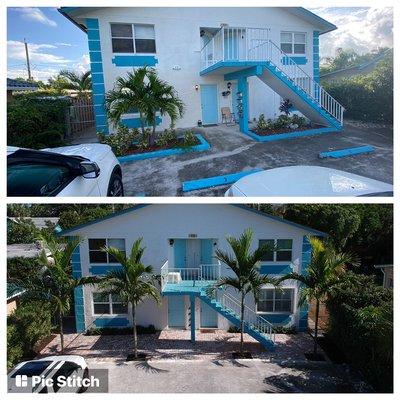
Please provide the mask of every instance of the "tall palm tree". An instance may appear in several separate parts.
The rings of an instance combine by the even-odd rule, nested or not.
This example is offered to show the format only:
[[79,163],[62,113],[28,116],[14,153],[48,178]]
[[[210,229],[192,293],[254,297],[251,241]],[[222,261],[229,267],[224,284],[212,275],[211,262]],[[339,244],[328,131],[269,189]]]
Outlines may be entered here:
[[99,289],[105,293],[118,295],[125,305],[131,304],[132,308],[132,314],[134,346],[134,358],[137,358],[138,354],[136,315],[137,306],[147,298],[153,298],[158,305],[161,301],[159,291],[156,286],[156,279],[153,273],[153,267],[144,265],[141,261],[145,248],[141,247],[142,239],[141,237],[133,243],[129,257],[127,257],[124,251],[111,247],[104,248],[108,253],[115,258],[122,267],[122,269],[115,270],[108,272],[106,276],[99,281]]
[[345,269],[346,265],[352,265],[357,266],[359,262],[358,258],[351,253],[339,252],[336,250],[331,242],[324,242],[312,236],[309,240],[312,248],[312,253],[311,260],[306,270],[303,274],[295,273],[289,273],[279,279],[279,283],[288,280],[298,280],[302,285],[300,288],[300,294],[298,303],[300,307],[314,299],[316,303],[316,313],[314,331],[314,356],[317,357],[317,342],[318,324],[320,305],[335,285],[340,282],[340,278]]
[[39,262],[43,267],[41,271],[25,279],[19,280],[18,284],[25,290],[24,296],[29,299],[33,299],[45,301],[50,303],[59,322],[60,335],[61,353],[64,353],[64,341],[63,318],[69,311],[71,306],[72,296],[74,289],[82,285],[92,284],[96,282],[96,277],[85,277],[77,278],[72,276],[71,258],[74,251],[80,242],[80,238],[76,237],[69,240],[62,238],[57,238],[51,233],[44,231],[37,238],[43,242],[43,248],[39,256]]
[[262,286],[266,284],[272,284],[276,285],[276,280],[266,275],[260,275],[259,264],[265,254],[274,249],[269,245],[265,245],[258,247],[255,251],[251,252],[250,250],[253,238],[253,233],[251,229],[247,229],[238,239],[230,236],[226,239],[233,252],[233,255],[218,248],[215,254],[216,258],[227,265],[233,272],[235,276],[221,277],[212,287],[217,288],[229,286],[235,289],[240,295],[241,312],[240,317],[240,353],[243,353],[244,314],[245,302],[246,295],[252,293],[256,302],[260,301],[259,300]]
[[80,74],[75,72],[66,70],[61,70],[58,76],[65,79],[58,85],[62,85],[61,89],[68,90],[72,90],[77,92],[79,97],[89,97],[90,93],[92,89],[92,85],[91,70]]
[[106,93],[105,102],[108,117],[116,126],[121,122],[122,115],[136,110],[138,110],[142,134],[144,137],[146,126],[152,126],[152,133],[149,137],[149,145],[153,145],[155,138],[155,131],[157,124],[156,112],[158,112],[162,115],[169,115],[172,127],[177,119],[183,115],[184,106],[173,87],[159,78],[156,71],[152,68],[145,66],[135,69],[134,71],[127,74],[126,78],[120,77],[116,80],[114,89]]

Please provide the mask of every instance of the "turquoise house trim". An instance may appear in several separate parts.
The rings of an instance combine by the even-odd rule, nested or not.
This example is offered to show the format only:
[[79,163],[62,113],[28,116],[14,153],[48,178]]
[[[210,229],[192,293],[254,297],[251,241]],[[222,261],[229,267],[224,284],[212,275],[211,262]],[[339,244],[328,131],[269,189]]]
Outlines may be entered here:
[[326,127],[322,128],[311,129],[302,131],[296,131],[266,136],[257,135],[255,132],[251,131],[243,132],[245,134],[259,142],[269,142],[281,140],[292,139],[300,137],[312,136],[315,135],[328,133],[337,132],[341,131],[341,129],[334,127]]
[[113,317],[109,318],[105,317],[100,317],[95,319],[94,324],[96,327],[103,328],[112,327],[116,327],[120,328],[129,326],[129,321],[127,318],[123,317]]
[[150,66],[154,66],[158,63],[158,59],[154,56],[132,55],[121,55],[117,56],[112,57],[112,63],[118,67],[133,67]]
[[197,152],[209,150],[211,147],[209,143],[199,134],[194,135],[200,140],[200,144],[186,148],[176,148],[164,150],[160,150],[156,151],[130,155],[118,157],[118,160],[122,163],[141,160],[155,158],[171,156],[175,155],[184,154],[188,152],[192,152],[196,151]]
[[[309,236],[303,236],[302,251],[302,257],[301,274],[305,274],[308,266],[311,261],[312,247],[310,243]],[[301,307],[299,311],[299,315],[298,330],[301,331],[307,331],[308,327],[308,304],[306,304]]]
[[[100,38],[99,25],[98,19],[94,18],[87,18],[86,21],[90,61],[91,65],[92,79],[92,88],[94,104],[96,131],[101,133],[108,134],[109,132],[108,122],[106,116],[106,111],[104,105],[104,99],[105,91],[103,70]],[[101,98],[98,96],[104,96]]]
[[119,265],[91,265],[89,268],[89,273],[90,271],[91,275],[97,276],[100,275],[104,275],[111,271],[117,270],[121,270],[123,268]]
[[[139,128],[141,127],[140,118],[136,117],[138,118],[125,118],[121,120],[121,124],[122,124],[129,128]],[[162,121],[162,117],[158,116],[156,118],[156,125],[160,125]]]
[[293,270],[292,266],[288,264],[286,265],[281,265],[265,264],[261,264],[260,269],[260,274],[272,274],[276,275],[285,274],[293,272]]
[[204,264],[212,264],[213,260],[213,245],[214,241],[211,239],[201,239],[201,263]]
[[[83,292],[83,288],[84,287],[80,286],[74,289],[74,304],[76,331],[80,333],[85,331],[84,302]],[[78,245],[74,250],[71,258],[72,276],[75,278],[82,278],[82,271],[80,257],[80,246]]]
[[355,147],[338,150],[324,152],[320,152],[319,154],[319,158],[340,158],[348,156],[356,155],[361,154],[371,153],[375,151],[375,147],[370,145],[364,145],[366,146]]
[[282,57],[281,62],[284,65],[289,65],[290,61],[290,59],[299,65],[306,65],[308,61],[306,57],[302,56],[294,56],[290,57]]

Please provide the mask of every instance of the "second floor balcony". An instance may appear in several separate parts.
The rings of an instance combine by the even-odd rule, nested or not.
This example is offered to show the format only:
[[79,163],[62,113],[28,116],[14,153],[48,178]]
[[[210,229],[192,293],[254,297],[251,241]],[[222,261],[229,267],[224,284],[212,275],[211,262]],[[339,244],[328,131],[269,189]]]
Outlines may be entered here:
[[203,71],[219,62],[236,61],[265,61],[268,56],[268,46],[270,34],[270,28],[227,27],[223,26],[211,37],[201,50],[201,71]]

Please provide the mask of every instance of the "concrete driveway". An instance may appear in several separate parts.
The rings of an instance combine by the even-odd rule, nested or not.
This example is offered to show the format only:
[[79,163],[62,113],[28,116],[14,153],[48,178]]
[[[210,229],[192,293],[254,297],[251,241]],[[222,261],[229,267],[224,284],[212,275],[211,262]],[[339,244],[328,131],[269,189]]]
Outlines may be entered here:
[[[132,162],[123,164],[123,178],[126,196],[222,196],[228,186],[190,192],[183,194],[181,188],[184,181],[204,178],[233,173],[256,168],[268,169],[285,166],[298,165],[317,165],[343,170],[386,182],[392,184],[393,168],[393,130],[387,127],[364,123],[346,122],[343,132],[324,134],[302,138],[265,143],[257,142],[239,132],[237,127],[218,126],[200,129],[204,137],[208,140],[212,147],[210,151]],[[373,145],[376,149],[374,153],[337,159],[319,159],[318,155],[321,151],[366,145]]]
[[97,363],[89,362],[89,368],[107,368],[109,377],[108,386],[109,392],[138,393],[296,393],[330,393],[359,392],[359,385],[355,382],[350,380],[350,375],[341,367],[339,368],[328,362],[306,362],[302,361],[278,362],[270,362],[263,360],[223,360],[189,361],[163,361],[133,362],[117,364],[113,363]]

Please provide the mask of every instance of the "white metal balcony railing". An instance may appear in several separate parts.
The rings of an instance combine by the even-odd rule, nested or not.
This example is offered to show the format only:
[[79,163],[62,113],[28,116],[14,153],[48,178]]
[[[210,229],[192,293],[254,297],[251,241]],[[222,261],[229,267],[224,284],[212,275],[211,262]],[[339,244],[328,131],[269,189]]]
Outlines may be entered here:
[[201,50],[201,68],[203,70],[221,61],[256,61],[263,62],[267,61],[272,64],[313,100],[317,102],[320,106],[341,124],[343,124],[343,119],[344,107],[328,93],[291,58],[291,56],[282,51],[274,42],[269,39],[269,35],[270,29],[222,27]]
[[180,268],[170,267],[168,261],[166,261],[161,268],[161,286],[163,290],[167,283],[173,283],[177,284],[182,283],[189,281],[215,281],[219,279],[221,275],[221,264],[218,260],[217,264],[202,264],[195,268]]

